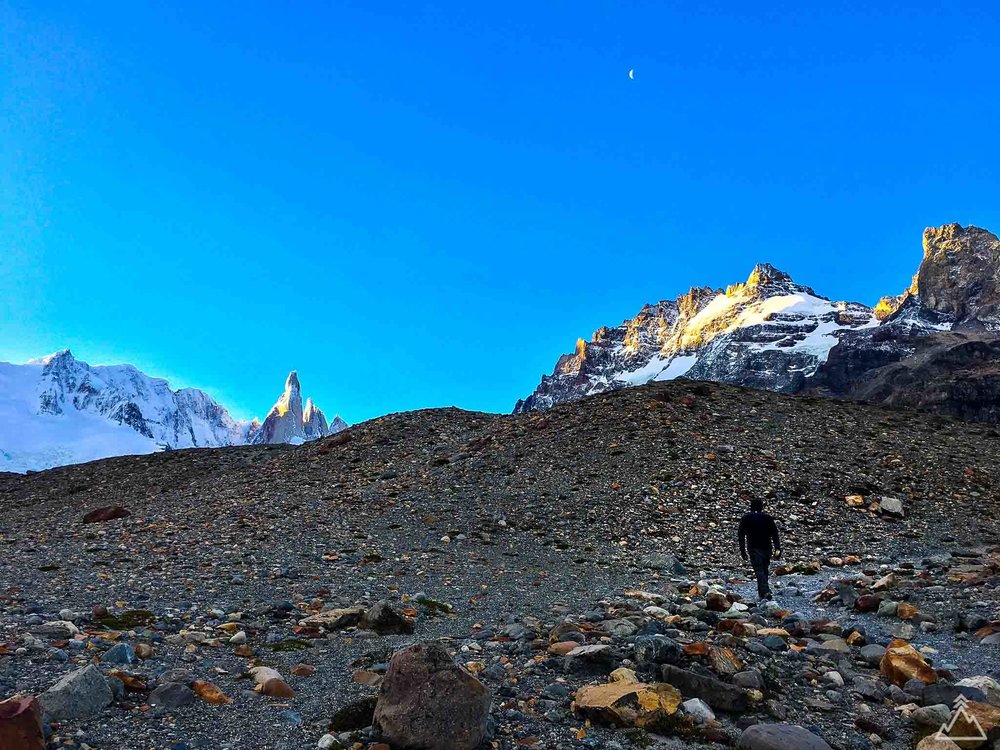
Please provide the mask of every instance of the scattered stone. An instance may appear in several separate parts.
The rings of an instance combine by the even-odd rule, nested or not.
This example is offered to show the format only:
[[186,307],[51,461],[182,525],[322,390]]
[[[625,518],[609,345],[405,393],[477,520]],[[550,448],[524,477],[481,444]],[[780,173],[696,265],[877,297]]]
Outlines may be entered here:
[[15,696],[0,702],[0,748],[12,750],[46,750],[41,719],[41,711],[38,701],[32,696]]
[[821,738],[800,726],[789,724],[757,724],[744,730],[740,736],[738,746],[742,750],[831,750],[830,745]]
[[89,512],[84,515],[83,520],[85,524],[104,522],[116,519],[127,517],[131,515],[130,511],[123,507],[119,506],[103,506]]
[[249,671],[255,682],[255,691],[263,695],[271,697],[290,698],[295,696],[295,692],[285,681],[277,671],[272,668],[261,666],[250,668]]
[[307,626],[321,627],[331,630],[340,630],[360,624],[366,612],[363,608],[354,607],[327,610],[303,619],[303,624]]
[[700,723],[715,721],[716,718],[714,713],[711,709],[703,700],[697,698],[693,698],[682,702],[683,711],[696,719]]
[[673,686],[659,683],[649,684],[634,682],[616,682],[600,685],[589,685],[578,690],[574,702],[575,710],[581,714],[599,722],[621,727],[638,727],[653,730],[664,727],[667,718],[676,712],[681,702],[681,693]]
[[880,663],[880,670],[889,680],[901,688],[908,680],[917,679],[926,684],[932,684],[938,681],[938,675],[926,662],[917,650],[904,640],[897,639],[890,643]]
[[662,680],[666,683],[678,688],[683,695],[702,699],[714,709],[730,712],[744,712],[749,706],[749,701],[746,693],[741,689],[712,678],[699,675],[672,665],[666,664],[661,667]]
[[210,682],[202,680],[195,680],[191,686],[194,693],[207,703],[215,705],[224,705],[230,703],[232,699],[225,695],[219,687]]
[[378,602],[365,613],[362,622],[363,626],[378,633],[385,634],[405,634],[414,632],[414,623],[397,610],[391,601],[383,600]]
[[187,685],[176,683],[168,683],[160,685],[150,693],[149,703],[167,710],[172,710],[186,706],[194,702],[195,694]]
[[47,720],[56,721],[87,718],[97,714],[112,702],[113,696],[108,682],[95,665],[89,665],[64,676],[38,698],[43,713]]
[[455,664],[447,650],[437,642],[422,642],[409,647],[393,655],[376,706],[374,721],[378,733],[392,746],[446,750],[474,750],[484,738],[491,701],[490,692],[481,682]]

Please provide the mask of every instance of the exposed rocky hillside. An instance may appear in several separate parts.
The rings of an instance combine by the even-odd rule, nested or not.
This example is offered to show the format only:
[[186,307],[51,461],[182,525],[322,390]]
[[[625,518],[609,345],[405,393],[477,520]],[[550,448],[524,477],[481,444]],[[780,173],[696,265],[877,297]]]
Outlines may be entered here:
[[263,425],[256,421],[236,421],[225,408],[201,390],[190,388],[172,390],[166,380],[151,377],[130,365],[92,366],[75,358],[68,349],[49,356],[20,365],[0,363],[0,471],[27,471],[115,456],[194,447],[217,447],[249,443],[300,442],[334,433],[346,426],[338,416],[330,424],[310,400],[303,411],[296,373],[290,374],[285,391]]
[[545,377],[532,395],[516,404],[515,412],[538,410],[588,395],[653,381],[687,377],[792,393],[807,390],[819,394],[929,409],[962,418],[1000,422],[1000,362],[996,355],[1000,334],[1000,239],[985,230],[953,224],[924,231],[924,258],[910,288],[900,295],[883,297],[874,309],[858,303],[830,301],[769,265],[757,265],[746,282],[721,290],[695,288],[675,300],[645,306],[638,315],[615,328],[600,328],[588,343],[580,339],[574,354],[561,356],[552,375]]
[[[144,747],[313,748],[405,746],[404,728],[484,734],[483,748],[709,748],[756,741],[748,726],[763,723],[793,724],[780,748],[905,748],[951,713],[950,701],[962,690],[990,717],[1000,626],[996,546],[1000,537],[1000,432],[927,414],[679,380],[607,393],[534,414],[499,416],[445,409],[391,415],[302,446],[248,446],[123,457],[29,475],[0,475],[0,645],[0,698],[39,695],[57,743],[110,750]],[[764,497],[779,519],[788,574],[777,581],[777,606],[757,606],[735,549],[735,528],[749,497]],[[438,650],[388,661],[394,650],[435,640],[486,688],[450,671]],[[455,674],[431,699],[407,703],[399,684],[422,685],[438,673]],[[916,657],[897,644],[883,667],[884,650],[897,637],[921,649]],[[430,712],[437,724],[398,719]],[[485,688],[490,719],[480,716]]]

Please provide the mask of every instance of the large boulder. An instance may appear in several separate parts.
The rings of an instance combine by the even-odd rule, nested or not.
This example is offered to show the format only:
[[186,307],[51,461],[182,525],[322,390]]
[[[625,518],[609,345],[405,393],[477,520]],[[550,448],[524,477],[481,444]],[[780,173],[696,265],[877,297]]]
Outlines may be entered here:
[[747,710],[749,706],[749,700],[745,691],[739,688],[710,677],[700,675],[666,663],[662,668],[662,680],[667,683],[679,689],[685,697],[700,698],[714,709],[731,712],[742,712]]
[[45,746],[38,702],[34,697],[17,696],[0,702],[0,748],[23,750],[44,750]]
[[489,690],[477,679],[456,664],[444,646],[436,642],[421,642],[396,653],[391,660],[381,688],[374,715],[374,727],[393,748],[405,748],[409,750],[474,750],[484,738],[492,699]]
[[672,685],[619,681],[600,685],[589,685],[577,691],[574,702],[576,711],[584,716],[613,726],[646,728],[652,730],[665,728],[669,717],[676,713],[681,701],[681,693]]
[[113,698],[111,689],[107,681],[95,665],[88,666],[67,674],[38,698],[44,715],[49,721],[86,718],[97,714],[112,702]]
[[745,729],[740,736],[738,747],[742,750],[831,750],[830,745],[821,738],[800,726],[788,724],[758,724]]
[[891,641],[880,663],[880,670],[889,680],[901,688],[911,679],[917,679],[926,684],[932,684],[937,682],[938,676],[934,669],[927,663],[918,651],[906,641],[901,639]]

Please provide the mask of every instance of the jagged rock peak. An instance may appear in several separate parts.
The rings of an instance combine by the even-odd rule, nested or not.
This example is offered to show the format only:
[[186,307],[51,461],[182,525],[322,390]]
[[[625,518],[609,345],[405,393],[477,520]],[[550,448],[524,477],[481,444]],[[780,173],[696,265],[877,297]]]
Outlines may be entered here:
[[255,444],[272,443],[299,443],[323,437],[346,428],[346,424],[337,416],[330,425],[323,413],[313,402],[311,398],[307,399],[303,408],[300,382],[296,371],[292,370],[286,379],[284,391],[261,425],[251,436],[250,442]]
[[788,274],[767,263],[760,263],[755,265],[746,282],[747,286],[767,286],[767,285],[781,282],[792,283],[792,277]]
[[279,398],[272,411],[276,410],[279,415],[284,415],[287,411],[297,415],[298,421],[302,421],[303,411],[300,382],[297,375],[297,371],[293,370],[289,374],[286,379],[284,392]]
[[936,228],[930,227],[923,232],[924,257],[916,277],[915,290],[923,307],[936,313],[950,316],[959,327],[1000,329],[1000,241],[992,232],[973,226],[963,227],[959,224],[953,223]]

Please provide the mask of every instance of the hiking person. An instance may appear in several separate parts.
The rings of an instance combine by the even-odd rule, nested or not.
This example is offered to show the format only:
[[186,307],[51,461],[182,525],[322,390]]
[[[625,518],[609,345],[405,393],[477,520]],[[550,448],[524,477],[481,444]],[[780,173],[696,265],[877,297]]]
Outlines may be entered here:
[[781,546],[778,531],[773,517],[764,512],[764,504],[761,499],[755,498],[751,500],[751,511],[743,516],[739,525],[738,538],[741,556],[744,562],[749,561],[753,568],[757,582],[758,594],[762,600],[772,600],[772,596],[768,582],[769,568],[773,553],[774,557],[781,557]]

